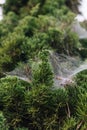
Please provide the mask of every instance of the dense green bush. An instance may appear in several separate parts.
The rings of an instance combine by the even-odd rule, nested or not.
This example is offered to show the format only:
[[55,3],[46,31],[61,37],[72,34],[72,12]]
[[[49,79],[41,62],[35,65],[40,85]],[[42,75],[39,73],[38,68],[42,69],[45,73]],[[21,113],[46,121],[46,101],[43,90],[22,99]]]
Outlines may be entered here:
[[12,128],[15,128],[23,126],[27,127],[30,129],[42,129],[40,130],[45,129],[51,128],[49,129],[55,129],[55,124],[57,129],[58,127],[59,129],[59,123],[62,122],[63,119],[66,115],[66,109],[64,111],[64,107],[65,109],[66,107],[66,103],[68,100],[67,92],[66,91],[62,89],[56,90],[52,90],[48,87],[43,85],[38,86],[33,86],[31,90],[30,91],[27,89],[29,85],[21,82],[16,78],[15,78],[8,77],[1,80],[0,81],[0,99],[3,103],[2,104],[2,110],[4,115],[6,119],[7,124]]
[[[6,0],[4,7],[4,17],[2,21],[0,21],[0,129],[5,130],[48,130],[73,130],[78,129],[85,130],[87,125],[87,94],[87,72],[85,71],[77,75],[76,80],[76,84],[66,86],[66,88],[62,88],[55,89],[53,85],[54,77],[52,69],[49,60],[49,51],[52,50],[58,52],[59,54],[76,55],[81,52],[80,49],[86,48],[86,40],[82,41],[79,41],[78,37],[75,33],[71,31],[71,26],[75,16],[67,7],[65,3],[66,0],[15,0]],[[31,82],[29,83],[20,80],[16,77],[6,76],[7,74],[6,72],[14,69],[21,62],[23,65],[27,63],[31,66]],[[86,56],[86,50],[85,54],[81,54]],[[29,71],[27,66],[27,71]]]
[[[81,129],[86,128],[87,124],[87,119],[86,115],[87,107],[86,103],[87,99],[87,88],[84,84],[83,89],[81,85],[84,83],[84,78],[80,79],[82,75],[80,73],[77,77],[77,85],[72,87],[71,86],[67,86],[67,89],[61,89],[61,88],[56,90],[52,88],[49,86],[44,85],[42,81],[37,87],[37,84],[33,84],[31,89],[31,85],[27,83],[19,80],[15,77],[11,78],[11,77],[4,78],[0,80],[0,108],[2,112],[3,110],[3,114],[5,118],[5,123],[12,129],[25,129],[27,128],[37,130],[46,130],[50,129],[54,130],[58,129],[62,130],[63,129],[69,129],[73,130],[77,128],[81,122]],[[47,55],[47,53],[42,53],[41,57],[44,61],[44,55]],[[86,72],[84,72],[83,76],[87,75],[86,74]],[[81,81],[81,84],[79,84],[79,80],[82,80]],[[27,127],[25,128],[20,128],[22,127]],[[34,77],[35,79],[36,81],[36,77]]]
[[15,77],[11,78],[12,77],[6,77],[8,78],[4,78],[0,80],[0,97],[1,101],[0,99],[1,104],[0,102],[1,107],[0,108],[2,108],[1,110],[3,111],[4,117],[5,117],[7,122],[10,127],[14,127],[15,128],[17,126],[21,126],[17,124],[21,124],[22,123],[22,119],[24,116],[27,110],[26,109],[25,98],[25,94],[26,94],[28,90],[30,85],[23,82],[19,82],[21,81],[19,80]]
[[29,1],[27,0],[18,0],[20,1],[16,0],[12,1],[10,0],[6,0],[4,7],[5,13],[10,12],[8,11],[13,11],[17,13],[18,13],[18,8],[23,6],[24,5]]
[[[26,45],[25,47],[26,41],[27,41],[25,37],[22,33],[18,34],[17,33],[13,33],[13,34],[10,35],[9,33],[8,37],[4,40],[3,39],[3,43],[1,48],[0,49],[0,67],[5,70],[6,68],[6,70],[10,70],[14,68],[16,63],[18,62],[16,61],[19,61],[24,60],[24,62],[27,58],[27,54]],[[21,56],[25,56],[25,59],[23,57]]]
[[46,51],[42,51],[44,52],[40,52],[40,55],[39,53],[41,61],[40,62],[38,66],[38,68],[33,70],[33,80],[34,78],[33,83],[36,87],[37,86],[41,84],[43,84],[50,87],[51,86],[53,85],[53,73],[51,69],[50,65],[48,61],[48,56],[47,58],[48,52]]
[[[13,12],[9,12],[4,18],[1,22],[0,20],[0,37],[3,39],[2,37],[7,36],[9,32],[13,32],[14,27],[16,27],[18,23],[18,16]],[[4,23],[6,24],[3,24]],[[0,38],[0,40],[1,40],[1,39]]]

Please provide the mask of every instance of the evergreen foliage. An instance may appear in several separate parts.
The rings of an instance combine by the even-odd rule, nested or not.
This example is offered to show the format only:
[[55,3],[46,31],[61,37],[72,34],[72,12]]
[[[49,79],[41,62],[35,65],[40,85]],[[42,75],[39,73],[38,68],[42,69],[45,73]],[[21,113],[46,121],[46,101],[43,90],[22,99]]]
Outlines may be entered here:
[[[76,14],[72,13],[66,5],[66,0],[6,0],[4,7],[4,17],[2,21],[0,21],[0,129],[5,130],[76,130],[87,130],[87,71],[82,72],[76,76],[76,84],[72,85],[67,85],[66,88],[61,88],[55,89],[53,88],[54,76],[49,60],[49,51],[52,50],[57,52],[60,54],[64,54],[73,56],[79,53],[83,56],[86,56],[86,50],[84,53],[78,48],[83,47],[86,49],[86,40],[82,41],[79,41],[78,37],[71,29],[72,23]],[[31,68],[31,79],[30,83],[27,83],[14,76],[6,76],[7,72],[15,69],[15,68],[20,62],[24,64],[29,64]],[[29,66],[26,69],[26,73],[30,73]]]
[[50,87],[51,86],[52,88],[53,82],[53,73],[52,73],[50,65],[48,61],[47,54],[49,52],[46,51],[42,51],[44,52],[40,52],[40,55],[39,53],[41,61],[40,62],[37,69],[34,70],[33,75],[33,80],[34,78],[33,83],[36,87],[37,86],[41,84],[43,84]]

